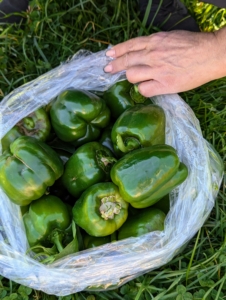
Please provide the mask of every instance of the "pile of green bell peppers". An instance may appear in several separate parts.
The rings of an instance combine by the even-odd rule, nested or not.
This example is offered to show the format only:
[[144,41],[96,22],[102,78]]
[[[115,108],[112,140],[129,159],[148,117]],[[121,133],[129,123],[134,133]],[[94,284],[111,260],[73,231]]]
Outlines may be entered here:
[[172,146],[165,144],[166,125],[165,114],[162,108],[139,94],[135,86],[125,80],[117,83],[101,94],[89,91],[69,89],[63,92],[46,107],[42,107],[16,124],[2,139],[3,152],[0,158],[0,186],[13,203],[20,206],[30,251],[45,258],[43,262],[48,263],[72,253],[130,237],[136,237],[154,231],[163,231],[165,218],[170,208],[169,193],[185,181],[189,173],[186,165],[180,161],[176,151]]

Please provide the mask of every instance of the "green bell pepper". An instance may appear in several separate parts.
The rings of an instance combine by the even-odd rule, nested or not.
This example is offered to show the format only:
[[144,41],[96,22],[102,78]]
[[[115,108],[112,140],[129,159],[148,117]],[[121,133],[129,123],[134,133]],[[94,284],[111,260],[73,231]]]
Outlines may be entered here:
[[[72,215],[70,210],[68,206],[59,198],[55,196],[51,195],[46,196],[46,195],[33,202],[29,205],[29,210],[23,215],[23,219],[25,227],[27,240],[31,248],[30,249],[37,253],[42,254],[50,254],[52,255],[60,253],[65,255],[79,251],[78,250],[78,241],[76,235],[73,236],[72,223]],[[63,255],[58,256],[58,258]]]
[[44,108],[40,108],[38,109],[21,120],[2,138],[2,147],[3,151],[9,148],[10,144],[16,139],[20,136],[28,136],[33,137],[41,141],[46,141],[49,136],[51,128],[51,126],[49,118]]
[[110,110],[106,105],[104,100],[92,93],[87,91],[77,90],[67,90],[60,94],[57,99],[53,104],[50,110],[51,123],[58,137],[62,140],[66,142],[72,142],[76,147],[87,142],[96,140],[100,136],[101,130],[109,124],[110,120]]
[[132,107],[138,103],[146,103],[150,102],[149,98],[146,98],[139,93],[137,87],[129,82],[128,80],[124,80],[116,83],[107,90],[104,92],[103,97],[108,107],[110,108],[112,116],[116,119],[127,109]]
[[152,104],[146,105],[138,104],[133,107],[128,109],[123,113],[119,117],[113,125],[111,137],[116,155],[122,156],[126,153],[139,148],[147,147],[158,144],[165,144],[165,114],[162,108],[156,105]]
[[106,91],[104,92],[103,97],[107,105],[110,109],[113,118],[117,118],[127,109],[134,106],[134,102],[130,96],[130,90],[133,85],[128,81],[127,80],[123,80],[123,81],[118,82],[112,86]]
[[97,237],[91,236],[87,234],[85,236],[84,234],[83,240],[85,249],[87,249],[97,247],[111,242],[111,236]]
[[79,147],[69,159],[65,165],[64,173],[62,177],[62,181],[64,185],[71,195],[75,197],[79,197],[85,189],[94,184],[99,182],[108,181],[110,178],[110,170],[113,164],[116,160],[110,150],[106,147],[97,142],[89,142]]
[[63,174],[63,164],[57,153],[43,142],[31,137],[25,136],[21,136],[14,141],[10,146],[10,150],[6,150],[0,158],[0,185],[11,200],[15,203],[22,206],[29,204],[30,202],[39,198],[46,192],[47,187],[52,186],[57,179]]
[[[29,210],[24,214],[23,219],[26,231],[26,235],[30,246],[32,247],[38,244],[43,244],[47,247],[52,246],[55,242],[55,237],[58,238],[54,231],[60,232],[66,230],[70,226],[71,222],[70,214],[67,205],[62,202],[60,198],[52,195],[46,195],[33,202],[29,205]],[[56,240],[56,245],[61,251],[63,247],[59,244],[58,246],[58,240]]]
[[161,210],[166,214],[168,214],[168,213],[170,210],[170,201],[169,194],[166,195],[155,203],[152,207],[153,208],[157,208]]
[[116,162],[113,166],[110,173],[111,179],[119,188],[120,193],[125,201],[129,202],[134,208],[144,208],[152,205],[158,201],[186,179],[188,172],[187,167],[182,163],[180,161],[174,148],[165,144],[163,145],[157,145],[145,148],[135,150],[125,155]]
[[159,209],[151,207],[141,211],[137,214],[135,216],[129,217],[119,230],[118,233],[118,240],[127,239],[125,238],[133,237],[137,237],[150,232],[157,231],[163,231],[164,229],[165,213],[160,210]]
[[89,235],[88,234],[84,232],[82,236],[83,236],[83,238],[84,248],[87,249],[97,247],[105,244],[110,243],[117,241],[117,231],[116,231],[110,235],[98,237]]
[[86,231],[89,235],[99,237],[106,236],[110,235],[119,229],[126,220],[128,215],[128,203],[124,201],[120,194],[119,195],[118,187],[111,182],[107,182],[103,183],[98,183],[91,186],[83,192],[80,198],[76,201],[74,206],[72,210],[74,222],[80,227]]

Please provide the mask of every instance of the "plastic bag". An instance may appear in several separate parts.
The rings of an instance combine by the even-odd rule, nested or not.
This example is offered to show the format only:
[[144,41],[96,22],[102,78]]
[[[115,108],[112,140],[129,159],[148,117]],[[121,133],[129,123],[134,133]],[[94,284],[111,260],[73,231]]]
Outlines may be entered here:
[[[203,138],[198,121],[190,108],[177,94],[154,97],[154,102],[165,109],[167,123],[166,136],[166,143],[176,148],[180,159],[188,166],[189,175],[185,182],[173,191],[170,196],[170,211],[166,218],[164,231],[149,233],[140,237],[127,239],[80,252],[63,258],[49,265],[43,265],[25,253],[29,247],[26,238],[20,208],[9,200],[1,189],[0,194],[0,274],[23,285],[51,294],[62,296],[71,294],[86,289],[102,289],[115,288],[140,275],[157,268],[169,262],[197,232],[208,217],[213,207],[223,175],[223,165],[220,157],[208,142]],[[80,51],[72,59],[38,78],[16,89],[10,94],[4,98],[0,105],[0,139],[21,119],[38,108],[48,103],[63,90],[70,88],[78,88],[87,90],[104,91],[119,80],[125,79],[125,72],[114,75],[104,73],[103,69],[110,59],[105,56],[105,51],[94,53]]]

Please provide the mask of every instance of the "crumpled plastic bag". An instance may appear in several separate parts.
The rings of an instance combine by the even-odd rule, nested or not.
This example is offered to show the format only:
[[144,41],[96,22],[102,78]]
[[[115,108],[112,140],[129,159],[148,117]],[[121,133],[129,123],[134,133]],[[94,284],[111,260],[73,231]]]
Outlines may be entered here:
[[[103,290],[117,287],[141,275],[168,263],[197,232],[208,217],[213,207],[223,176],[223,164],[220,157],[210,144],[203,138],[198,121],[190,107],[176,94],[154,97],[154,102],[165,110],[166,118],[166,143],[176,148],[181,161],[188,165],[189,175],[185,182],[175,189],[170,195],[170,211],[166,218],[164,231],[148,233],[140,237],[130,238],[73,254],[47,265],[42,264],[25,253],[29,247],[27,242],[19,206],[11,202],[0,188],[0,274],[18,283],[49,294],[63,296],[84,290]],[[94,53],[81,50],[71,59],[36,79],[16,89],[2,100],[0,104],[0,139],[21,119],[42,106],[46,105],[62,91],[69,88],[76,88],[94,91],[104,91],[119,80],[125,79],[125,72],[114,75],[106,74],[103,70],[104,66],[111,60],[105,56],[105,51]]]

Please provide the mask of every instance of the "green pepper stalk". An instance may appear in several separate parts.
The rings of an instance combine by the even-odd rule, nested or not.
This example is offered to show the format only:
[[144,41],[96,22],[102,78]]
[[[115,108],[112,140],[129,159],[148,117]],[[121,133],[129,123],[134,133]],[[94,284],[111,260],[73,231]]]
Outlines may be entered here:
[[104,183],[98,183],[91,186],[84,191],[81,196],[76,202],[72,210],[74,222],[80,227],[86,231],[89,235],[97,237],[101,237],[110,235],[120,228],[127,218],[128,214],[128,203],[124,201],[120,194],[119,195],[118,187],[111,182],[106,182]]
[[38,109],[21,120],[3,137],[2,142],[2,147],[3,151],[9,148],[10,144],[16,139],[21,136],[28,136],[33,137],[41,141],[46,141],[50,134],[51,126],[50,121],[46,112],[44,108],[39,108],[41,109]]
[[63,232],[57,229],[54,229],[47,238],[47,240],[54,244],[56,247],[59,253],[60,252],[64,249],[64,248],[62,243],[64,235]]
[[121,208],[121,204],[119,200],[118,201],[114,195],[110,195],[110,196],[103,197],[101,200],[101,205],[99,209],[101,216],[104,220],[113,219],[115,215],[120,213]]
[[147,98],[140,94],[138,88],[138,86],[137,85],[133,85],[130,90],[130,95],[132,99],[135,103],[142,103],[146,102]]

